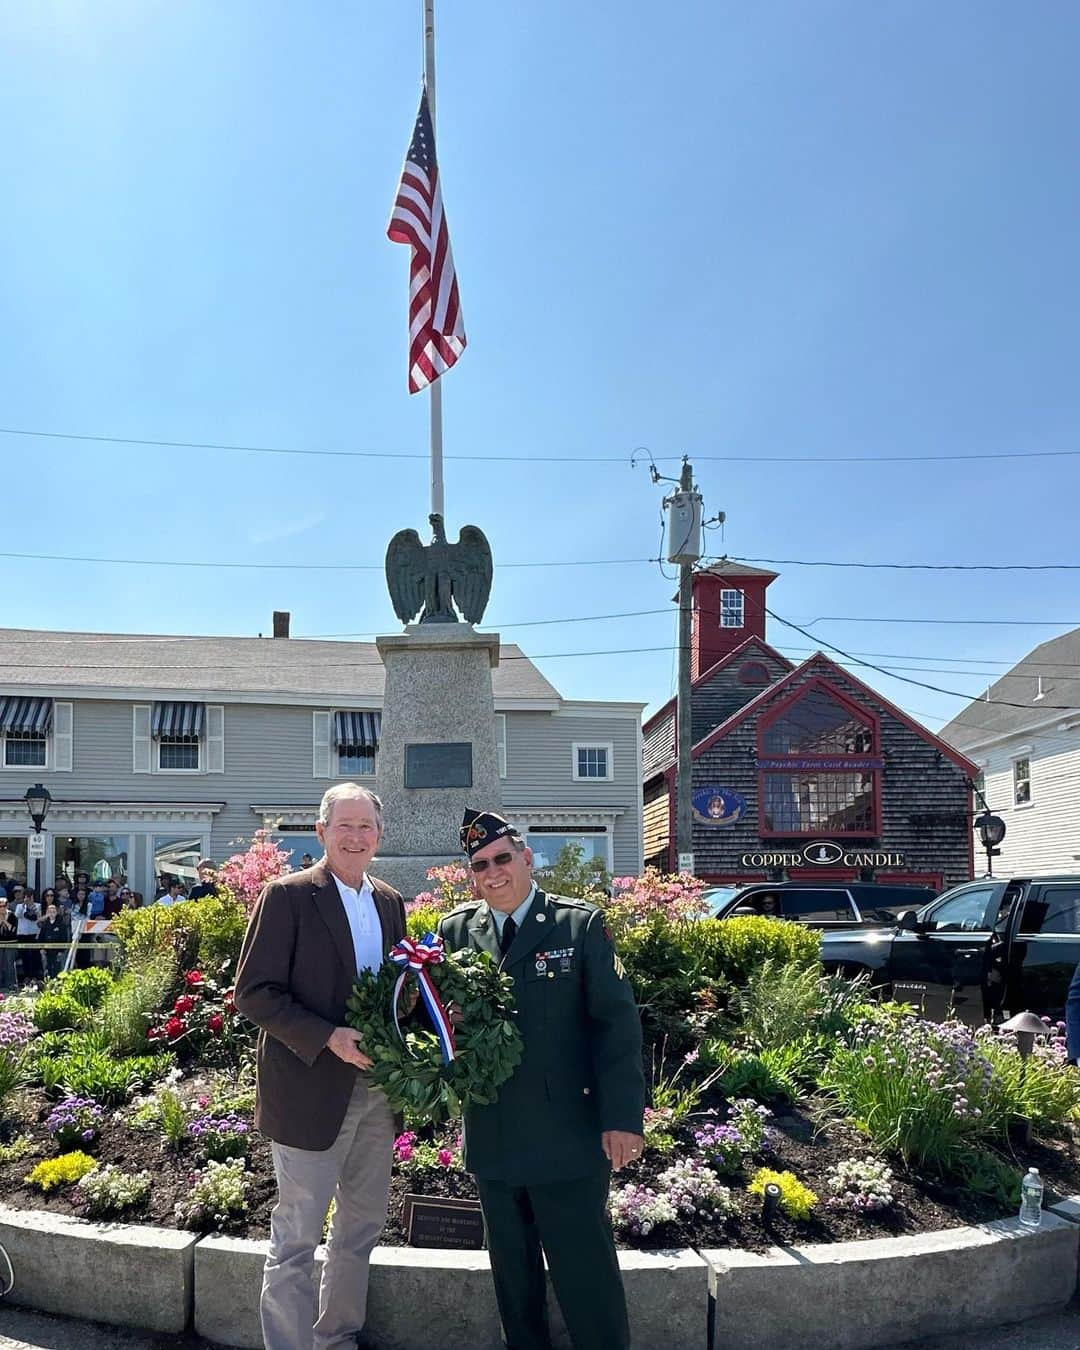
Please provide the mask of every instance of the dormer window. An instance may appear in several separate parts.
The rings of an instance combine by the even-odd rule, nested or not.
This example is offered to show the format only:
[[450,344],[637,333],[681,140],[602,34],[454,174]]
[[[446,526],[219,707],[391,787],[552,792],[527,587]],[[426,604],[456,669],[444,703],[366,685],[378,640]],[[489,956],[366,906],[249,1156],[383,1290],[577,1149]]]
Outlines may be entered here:
[[720,614],[720,627],[727,629],[741,629],[744,625],[744,596],[741,591],[734,589],[723,589],[721,593]]

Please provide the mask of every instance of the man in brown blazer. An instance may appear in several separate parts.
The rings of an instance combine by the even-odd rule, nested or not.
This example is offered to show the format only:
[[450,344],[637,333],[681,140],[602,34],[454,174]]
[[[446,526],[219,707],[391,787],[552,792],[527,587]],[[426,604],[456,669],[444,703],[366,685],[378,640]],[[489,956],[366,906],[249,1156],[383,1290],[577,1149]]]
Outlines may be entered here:
[[[358,1032],[345,1025],[346,1002],[358,969],[375,969],[406,930],[402,896],[365,872],[382,834],[382,804],[371,791],[350,782],[329,788],[322,801],[315,831],[326,855],[317,865],[269,884],[254,907],[236,971],[235,999],[238,1010],[259,1026],[255,1125],[270,1138],[278,1186],[260,1305],[265,1350],[351,1350],[365,1321],[369,1257],[385,1222],[395,1124],[384,1096],[364,1072],[371,1067]],[[314,1256],[331,1198],[335,1207],[314,1327],[312,1291]]]

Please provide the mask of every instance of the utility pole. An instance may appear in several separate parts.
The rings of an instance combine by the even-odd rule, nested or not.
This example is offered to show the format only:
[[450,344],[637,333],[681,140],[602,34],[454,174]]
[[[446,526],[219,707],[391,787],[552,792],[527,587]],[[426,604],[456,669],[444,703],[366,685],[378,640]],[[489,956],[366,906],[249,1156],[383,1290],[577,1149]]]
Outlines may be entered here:
[[[692,466],[684,455],[677,492],[663,501],[666,512],[667,561],[679,565],[678,683],[677,690],[677,788],[676,837],[677,871],[690,873],[694,872],[692,809],[692,751],[691,658],[693,580],[694,565],[701,557],[702,520],[702,497],[694,486]],[[653,465],[651,472],[654,484],[662,479]]]

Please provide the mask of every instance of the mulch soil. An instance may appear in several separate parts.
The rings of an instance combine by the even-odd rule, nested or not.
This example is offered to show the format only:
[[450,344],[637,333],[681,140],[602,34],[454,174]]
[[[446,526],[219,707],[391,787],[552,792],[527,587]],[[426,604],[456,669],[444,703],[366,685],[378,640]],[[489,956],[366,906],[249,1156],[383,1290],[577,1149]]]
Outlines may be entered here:
[[[780,1216],[769,1232],[762,1225],[760,1200],[744,1190],[749,1176],[725,1178],[738,1204],[738,1212],[725,1220],[703,1219],[668,1227],[632,1245],[640,1247],[734,1247],[758,1251],[768,1246],[834,1242],[932,1231],[1006,1217],[1014,1211],[958,1185],[917,1175],[893,1161],[895,1206],[878,1217],[825,1209],[826,1174],[844,1158],[869,1156],[865,1140],[846,1124],[823,1116],[812,1101],[808,1106],[777,1108],[773,1122],[775,1155],[767,1165],[792,1172],[821,1197],[822,1205],[811,1220],[797,1223]],[[103,1163],[113,1163],[127,1171],[149,1170],[155,1180],[147,1204],[124,1215],[125,1221],[175,1227],[174,1204],[187,1194],[192,1173],[200,1165],[193,1152],[172,1153],[157,1131],[137,1132],[108,1117],[91,1151]],[[78,1215],[71,1186],[44,1194],[23,1181],[35,1163],[57,1153],[43,1123],[52,1105],[39,1090],[26,1094],[22,1121],[9,1123],[8,1134],[30,1134],[38,1143],[35,1155],[0,1165],[0,1196],[7,1204]],[[1019,1146],[1009,1162],[1019,1169],[1037,1165],[1046,1186],[1046,1204],[1080,1191],[1080,1163],[1072,1138]],[[432,1168],[393,1178],[384,1244],[404,1246],[403,1200],[406,1193],[475,1198],[473,1181],[461,1172]],[[246,1219],[225,1231],[261,1240],[267,1236],[276,1190],[268,1142],[255,1134],[249,1154],[249,1210]],[[651,1154],[619,1175],[646,1185],[674,1159]]]

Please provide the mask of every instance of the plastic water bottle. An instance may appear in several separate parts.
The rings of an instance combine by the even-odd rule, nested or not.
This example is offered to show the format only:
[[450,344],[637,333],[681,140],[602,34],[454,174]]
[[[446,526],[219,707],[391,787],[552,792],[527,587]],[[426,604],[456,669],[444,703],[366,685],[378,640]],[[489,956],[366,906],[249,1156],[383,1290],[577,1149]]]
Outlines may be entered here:
[[1036,1228],[1041,1225],[1042,1214],[1043,1184],[1037,1168],[1031,1167],[1021,1182],[1021,1204],[1019,1214],[1019,1222],[1027,1227]]

